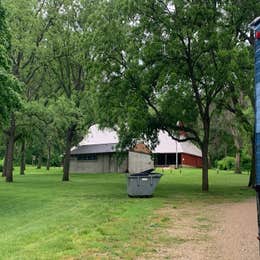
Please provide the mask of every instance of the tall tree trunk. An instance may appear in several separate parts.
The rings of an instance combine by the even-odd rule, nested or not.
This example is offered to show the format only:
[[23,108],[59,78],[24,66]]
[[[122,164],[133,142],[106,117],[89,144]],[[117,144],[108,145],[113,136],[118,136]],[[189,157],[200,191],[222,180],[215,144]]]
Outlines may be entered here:
[[3,168],[2,177],[5,177],[6,176],[6,172],[7,158],[8,147],[9,139],[7,135],[7,138],[5,150],[4,163]]
[[235,168],[235,173],[240,174],[241,174],[241,153],[243,145],[243,141],[241,137],[241,133],[236,125],[231,125],[231,131],[234,143],[236,150]]
[[8,133],[9,136],[8,141],[8,145],[6,161],[6,182],[13,182],[13,155],[14,151],[15,135],[15,129],[16,129],[14,113],[13,115],[12,113],[11,118],[10,127]]
[[209,190],[208,175],[208,169],[209,165],[208,158],[209,140],[210,122],[210,121],[208,113],[205,113],[205,117],[203,118],[204,132],[204,136],[202,146],[202,164],[203,162],[202,169],[202,191],[208,192],[207,191]]
[[41,169],[42,163],[42,155],[39,155],[37,159],[37,169]]
[[50,170],[50,166],[51,152],[51,147],[49,143],[48,146],[48,153],[47,157],[46,170],[50,171],[48,170]]
[[236,152],[235,165],[235,173],[237,174],[241,174],[241,150],[237,150]]
[[35,161],[36,157],[35,155],[32,155],[32,163],[31,163],[33,167],[35,165]]
[[250,175],[249,180],[248,187],[252,187],[253,188],[255,186],[256,182],[256,177],[255,160],[256,160],[255,153],[255,133],[253,133],[253,135],[251,139],[252,145],[252,161]]
[[67,129],[66,140],[66,145],[64,159],[63,172],[63,176],[62,180],[65,181],[69,181],[69,177],[70,159],[70,152],[72,144],[72,140],[74,135],[74,130],[75,132],[76,125],[73,125]]
[[202,164],[203,162],[202,167],[202,191],[207,191],[209,190],[208,175],[208,145],[207,143],[203,143],[202,152]]
[[22,140],[21,149],[21,154],[20,169],[20,175],[24,175],[25,173],[24,174],[25,170],[25,146],[26,148],[25,144],[25,140]]

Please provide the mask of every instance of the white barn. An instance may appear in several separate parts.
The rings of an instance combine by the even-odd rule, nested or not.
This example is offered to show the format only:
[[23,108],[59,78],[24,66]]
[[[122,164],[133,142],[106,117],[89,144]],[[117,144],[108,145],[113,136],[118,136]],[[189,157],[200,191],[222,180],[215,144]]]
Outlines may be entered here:
[[70,168],[70,172],[75,173],[104,173],[123,172],[127,172],[131,173],[140,172],[149,169],[154,168],[154,163],[152,159],[151,152],[143,143],[138,144],[132,149],[125,151],[126,155],[123,159],[117,158],[116,153],[116,146],[118,143],[118,136],[116,132],[110,129],[100,130],[97,125],[93,125],[95,126],[90,127],[88,135],[81,141],[77,147],[72,148],[71,153]]
[[202,163],[202,155],[200,149],[191,142],[190,141],[182,142],[178,142],[172,139],[167,133],[160,131],[158,136],[159,142],[155,149],[151,151],[142,143],[137,144],[134,148],[124,152],[127,154],[123,160],[119,160],[116,156],[116,146],[119,141],[116,131],[107,128],[102,130],[100,130],[96,124],[89,128],[89,132],[79,144],[77,147],[73,147],[71,151],[70,171],[76,173],[100,173],[123,172],[128,172],[133,173],[142,171],[156,167],[201,167]]

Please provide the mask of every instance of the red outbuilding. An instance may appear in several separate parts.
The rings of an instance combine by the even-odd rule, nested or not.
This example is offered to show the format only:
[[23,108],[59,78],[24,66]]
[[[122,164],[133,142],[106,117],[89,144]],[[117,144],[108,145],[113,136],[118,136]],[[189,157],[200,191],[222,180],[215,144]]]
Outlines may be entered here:
[[158,137],[159,143],[153,151],[154,156],[155,160],[155,166],[158,167],[191,167],[202,168],[202,153],[200,149],[194,144],[191,141],[179,142],[171,138],[166,132],[160,131]]

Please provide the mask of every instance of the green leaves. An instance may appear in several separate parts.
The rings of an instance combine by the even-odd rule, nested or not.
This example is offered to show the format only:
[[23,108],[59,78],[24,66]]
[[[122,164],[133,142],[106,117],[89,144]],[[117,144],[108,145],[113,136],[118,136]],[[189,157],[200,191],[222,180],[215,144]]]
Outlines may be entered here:
[[1,123],[8,118],[11,112],[20,107],[21,103],[19,92],[21,92],[21,84],[15,77],[10,74],[10,59],[9,55],[10,41],[10,37],[9,33],[7,29],[5,18],[5,11],[2,6],[0,1],[0,60],[0,117]]

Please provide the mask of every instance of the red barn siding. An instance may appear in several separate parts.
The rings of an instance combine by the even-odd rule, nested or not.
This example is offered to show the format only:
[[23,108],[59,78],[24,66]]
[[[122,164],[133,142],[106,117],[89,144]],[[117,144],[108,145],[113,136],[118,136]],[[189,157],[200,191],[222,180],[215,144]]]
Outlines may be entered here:
[[201,168],[202,166],[202,158],[194,155],[186,154],[183,153],[181,158],[182,162],[183,167],[184,166],[188,166],[192,167]]

